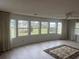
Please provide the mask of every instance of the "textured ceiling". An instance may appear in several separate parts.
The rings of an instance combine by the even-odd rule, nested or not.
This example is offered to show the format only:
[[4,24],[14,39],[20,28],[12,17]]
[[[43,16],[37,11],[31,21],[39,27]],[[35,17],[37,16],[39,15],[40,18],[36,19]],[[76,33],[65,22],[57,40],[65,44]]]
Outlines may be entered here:
[[0,10],[4,11],[8,11],[8,12],[20,14],[29,15],[33,16],[34,14],[34,16],[45,17],[65,17],[65,14],[72,11],[74,12],[73,15],[75,16],[79,16],[79,0],[0,0]]

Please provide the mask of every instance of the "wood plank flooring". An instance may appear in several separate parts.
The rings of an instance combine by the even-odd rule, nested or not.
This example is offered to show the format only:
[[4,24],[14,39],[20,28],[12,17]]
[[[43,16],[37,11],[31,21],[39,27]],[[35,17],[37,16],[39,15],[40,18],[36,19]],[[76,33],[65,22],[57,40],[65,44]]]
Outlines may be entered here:
[[[61,40],[58,40],[54,41],[50,41],[38,43],[24,46],[17,48],[14,49],[5,53],[0,56],[0,59],[56,59],[54,58],[48,54],[43,51],[43,50],[53,47],[64,44],[72,46],[79,49],[79,43],[77,42],[69,41]],[[74,59],[79,59],[79,57],[77,58]]]

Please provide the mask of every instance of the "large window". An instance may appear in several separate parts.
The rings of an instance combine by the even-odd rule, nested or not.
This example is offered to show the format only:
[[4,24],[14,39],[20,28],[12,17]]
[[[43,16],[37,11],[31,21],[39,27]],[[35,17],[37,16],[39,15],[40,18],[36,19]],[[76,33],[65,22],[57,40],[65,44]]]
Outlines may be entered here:
[[78,35],[79,35],[79,22],[75,23],[75,34]]
[[29,26],[28,21],[23,20],[19,20],[18,23],[18,36],[23,36],[28,35],[29,31],[28,27],[29,29]]
[[41,34],[48,34],[48,22],[41,22]]
[[16,21],[13,19],[11,19],[10,22],[10,36],[11,40],[12,38],[16,38]]
[[58,22],[57,30],[57,34],[62,34],[62,22]]
[[[11,19],[10,24],[10,38],[16,38],[16,36],[22,36],[33,35],[37,35],[42,34],[40,35],[45,34],[62,34],[62,22],[47,22],[33,21],[19,20]],[[79,34],[79,23],[76,23],[75,30],[75,34]]]
[[50,33],[56,33],[56,22],[50,22],[49,34]]
[[40,27],[39,21],[31,21],[31,35],[35,35],[39,34],[39,25]]

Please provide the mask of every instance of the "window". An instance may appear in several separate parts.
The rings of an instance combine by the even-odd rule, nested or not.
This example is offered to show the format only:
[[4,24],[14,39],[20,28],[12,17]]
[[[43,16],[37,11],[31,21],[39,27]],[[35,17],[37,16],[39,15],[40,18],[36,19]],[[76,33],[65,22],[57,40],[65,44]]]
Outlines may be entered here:
[[39,26],[39,21],[31,21],[31,35],[35,35],[39,34],[39,28],[40,24]]
[[41,34],[48,34],[48,22],[41,22]]
[[16,36],[16,20],[12,19],[10,21],[10,39],[17,37]]
[[57,33],[58,34],[62,34],[62,22],[58,22]]
[[28,21],[22,20],[18,20],[18,36],[24,36],[28,35],[29,31],[29,26]]
[[[39,21],[30,21],[30,22],[25,20],[15,20],[15,19],[12,19],[10,20],[10,37],[12,39],[12,38],[16,38],[17,36],[26,36],[30,34],[32,35],[39,35],[41,33],[41,34],[48,34],[48,32],[49,32],[49,34],[53,34],[54,33],[54,34],[62,34],[62,22],[49,22],[49,25],[48,22],[41,22],[41,23]],[[79,34],[79,23],[77,23],[75,24],[75,34]],[[30,31],[29,31],[30,28]],[[49,31],[48,31],[49,30]]]
[[50,22],[49,34],[50,33],[56,33],[56,23],[54,22]]
[[77,23],[79,22],[75,23],[75,34],[78,35],[79,35],[79,23]]

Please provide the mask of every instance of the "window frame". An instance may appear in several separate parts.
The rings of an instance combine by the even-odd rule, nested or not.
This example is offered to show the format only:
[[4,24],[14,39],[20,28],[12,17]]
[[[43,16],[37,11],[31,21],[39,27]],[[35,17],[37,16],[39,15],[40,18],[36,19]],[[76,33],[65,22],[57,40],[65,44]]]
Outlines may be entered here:
[[[50,22],[49,23],[49,34],[56,34],[57,32],[57,23],[53,21],[52,21]],[[55,33],[50,33],[50,28],[51,30],[50,25],[50,23],[55,23],[55,27],[56,25],[55,29]]]
[[14,38],[16,38],[17,36],[17,29],[16,24],[17,26],[16,22],[18,22],[14,19],[11,19],[9,25],[10,29],[10,39],[13,39],[13,37],[11,35],[12,35],[11,28],[12,28],[11,25],[12,21],[11,23],[12,20],[15,21],[15,29],[14,27],[15,31],[14,37],[15,36]]
[[[57,33],[58,35],[62,35],[62,25],[63,27],[62,22],[58,22],[57,22]],[[59,24],[58,26],[59,23],[61,24],[61,33],[58,33],[58,28]]]
[[[30,35],[39,35],[40,33],[40,21],[30,21]],[[32,26],[32,22],[38,22],[38,27],[37,28],[33,28]],[[37,34],[33,33],[32,34],[32,29],[38,29],[38,33]]]
[[[28,22],[28,25],[27,26],[28,26],[28,28],[27,27],[25,29],[28,29],[28,35],[23,35],[23,36],[29,36],[29,35],[50,35],[50,34],[58,34],[57,30],[58,31],[58,23],[61,23],[62,24],[62,21],[39,21],[39,20],[18,20],[18,19],[13,19],[13,20],[17,21],[15,23],[16,23],[16,26],[15,26],[16,27],[16,35],[15,35],[16,37],[21,37],[19,36],[18,31],[19,28],[18,28],[18,23],[19,21],[27,21]],[[31,22],[33,21],[33,22],[37,21],[39,25],[38,25],[38,28],[35,29],[38,29],[38,34],[31,34]],[[56,27],[55,28],[56,28],[56,30],[55,33],[50,33],[50,23],[55,23],[55,25]],[[48,26],[46,28],[47,29],[47,33],[42,33],[42,28],[44,28],[42,27],[43,26],[42,23],[46,22],[47,24],[46,25]],[[62,32],[62,27],[61,27],[61,32]],[[62,33],[60,35],[62,35]],[[12,19],[10,20],[11,21]],[[62,25],[63,26],[63,25]],[[21,29],[21,28],[20,28]]]
[[[41,33],[40,31],[41,35],[45,35],[49,34],[49,28],[48,30],[49,26],[49,22],[47,21],[41,21],[41,30],[40,28]],[[44,29],[47,29],[47,33],[42,33],[42,22],[46,22],[47,24],[47,28]]]
[[79,33],[76,33],[76,29],[78,30],[79,28],[76,28],[76,25],[78,23],[79,23],[79,22],[77,22],[75,22],[75,26],[74,33],[75,35],[79,35]]
[[[19,33],[19,29],[27,29],[28,31],[27,30],[27,35],[23,35],[23,36],[28,36],[29,34],[29,22],[26,20],[17,20],[17,27],[16,25],[17,29],[17,36],[19,37],[20,36]],[[23,28],[19,28],[19,24],[18,26],[19,22],[19,21],[23,21],[27,22],[28,26],[27,24],[27,27]],[[25,33],[26,33],[26,32],[25,31]],[[21,36],[22,36],[22,35],[21,35]]]

